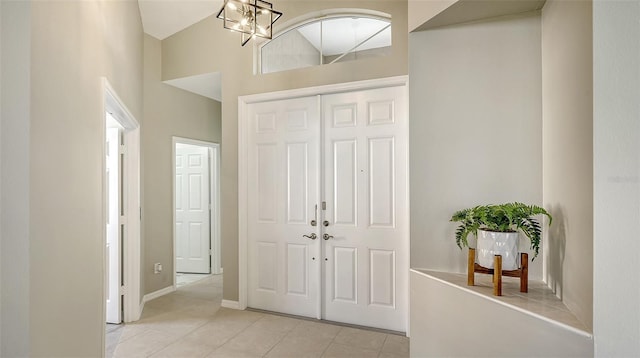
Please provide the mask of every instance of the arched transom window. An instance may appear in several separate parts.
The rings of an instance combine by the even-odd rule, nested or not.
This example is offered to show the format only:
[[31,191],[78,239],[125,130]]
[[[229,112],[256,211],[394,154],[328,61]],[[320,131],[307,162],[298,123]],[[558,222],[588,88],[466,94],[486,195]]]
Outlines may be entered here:
[[357,14],[336,14],[298,24],[281,33],[259,48],[260,54],[261,73],[269,73],[307,67],[388,55],[392,45],[391,19],[386,17]]

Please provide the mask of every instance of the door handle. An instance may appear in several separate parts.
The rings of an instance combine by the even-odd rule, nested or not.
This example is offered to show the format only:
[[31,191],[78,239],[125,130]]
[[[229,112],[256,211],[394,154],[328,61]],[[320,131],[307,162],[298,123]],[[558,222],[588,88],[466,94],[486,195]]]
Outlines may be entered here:
[[312,240],[315,240],[317,237],[318,236],[314,233],[309,234],[311,235],[303,235],[303,237],[308,238]]
[[323,239],[326,240],[328,240],[333,238],[333,236],[326,233],[323,235]]

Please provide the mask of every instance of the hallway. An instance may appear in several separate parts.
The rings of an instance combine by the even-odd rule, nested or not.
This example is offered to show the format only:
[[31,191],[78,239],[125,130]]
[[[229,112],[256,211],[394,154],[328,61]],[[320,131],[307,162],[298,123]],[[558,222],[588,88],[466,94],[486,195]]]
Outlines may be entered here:
[[220,308],[222,288],[222,275],[218,275],[181,287],[173,293],[146,302],[141,320],[115,328],[109,327],[107,337],[107,357],[335,357],[409,357],[409,338],[396,335],[274,315],[257,312]]

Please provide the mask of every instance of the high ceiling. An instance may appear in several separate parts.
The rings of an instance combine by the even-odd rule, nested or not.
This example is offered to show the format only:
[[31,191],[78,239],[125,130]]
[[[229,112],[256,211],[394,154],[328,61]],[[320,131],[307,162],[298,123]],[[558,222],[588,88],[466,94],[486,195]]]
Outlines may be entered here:
[[222,0],[138,0],[144,32],[160,40],[162,40],[202,20],[207,17],[217,13],[223,2]]

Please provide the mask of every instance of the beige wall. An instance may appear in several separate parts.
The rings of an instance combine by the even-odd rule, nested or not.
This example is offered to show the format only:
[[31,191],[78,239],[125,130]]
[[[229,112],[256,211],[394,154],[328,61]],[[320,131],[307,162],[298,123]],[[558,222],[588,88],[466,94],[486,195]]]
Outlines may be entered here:
[[[137,120],[142,118],[142,30],[136,1],[94,2],[34,2],[32,6],[32,71],[30,181],[31,204],[30,221],[31,282],[30,293],[31,355],[101,355],[104,325],[103,311],[104,299],[102,224],[102,170],[103,137],[101,76],[106,76]],[[63,330],[60,326],[60,321],[66,323]]]
[[542,17],[543,133],[543,197],[544,205],[554,217],[553,227],[546,233],[545,260],[547,267],[545,280],[567,306],[588,328],[592,329],[593,303],[593,115],[592,1],[571,1],[549,0],[543,9]]
[[29,183],[29,256],[25,258],[30,261],[29,292],[29,322],[30,356],[99,356],[103,354],[104,341],[104,251],[102,219],[103,211],[102,189],[104,126],[103,122],[101,76],[106,76],[131,112],[140,121],[142,117],[142,30],[137,1],[60,1],[52,2],[36,1],[31,4],[31,67],[29,175],[22,180]]
[[[457,248],[454,238],[456,225],[448,221],[455,211],[476,205],[517,201],[542,205],[542,151],[540,22],[539,13],[535,12],[527,15],[446,27],[410,34],[409,72],[410,80],[410,104],[411,266],[441,271],[466,272],[466,252]],[[539,256],[530,267],[530,279],[542,279],[542,260]],[[521,247],[528,248],[530,242],[523,236]]]
[[25,356],[29,355],[29,280],[24,278],[29,278],[29,185],[28,181],[29,167],[30,58],[31,16],[30,3],[1,1],[0,6],[1,15],[0,36],[1,47],[0,64],[0,144],[0,169],[1,173],[0,192],[0,270],[2,274],[0,278],[0,331],[0,357]]
[[[220,143],[221,137],[221,106],[219,102],[174,87],[161,82],[161,42],[148,35],[144,35],[144,126],[141,131],[143,210],[143,260],[141,265],[144,281],[143,293],[147,294],[173,285],[173,212],[172,147],[172,136],[188,138],[211,142]],[[153,274],[153,263],[162,263],[164,270],[159,274]]]
[[640,43],[637,38],[640,33],[640,7],[637,1],[593,1],[593,54],[594,112],[593,120],[594,142],[594,308],[593,329],[595,337],[595,356],[600,357],[640,357],[640,271],[638,267],[640,247],[638,236],[640,229],[640,105]]
[[225,300],[238,300],[238,177],[238,153],[237,96],[242,95],[385,77],[407,74],[407,2],[403,0],[375,1],[352,1],[332,1],[283,1],[276,8],[286,14],[278,22],[282,25],[301,15],[322,9],[343,8],[363,8],[385,12],[392,16],[393,50],[390,56],[262,75],[253,75],[253,57],[251,44],[241,48],[238,34],[223,29],[220,20],[210,17],[191,27],[164,40],[162,44],[162,73],[165,80],[212,72],[222,72],[222,139],[223,143],[221,177],[222,264],[225,276],[223,292]]

